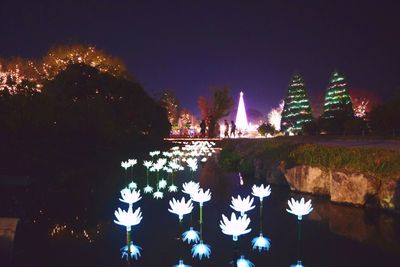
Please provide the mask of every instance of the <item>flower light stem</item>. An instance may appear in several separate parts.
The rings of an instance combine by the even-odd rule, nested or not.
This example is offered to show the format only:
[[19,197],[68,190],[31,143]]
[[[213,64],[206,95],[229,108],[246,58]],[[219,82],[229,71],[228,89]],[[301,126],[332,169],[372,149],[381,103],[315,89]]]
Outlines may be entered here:
[[130,246],[131,240],[131,231],[130,229],[128,230],[127,228],[126,235],[127,251],[127,257],[128,267],[130,266],[131,260],[131,250]]

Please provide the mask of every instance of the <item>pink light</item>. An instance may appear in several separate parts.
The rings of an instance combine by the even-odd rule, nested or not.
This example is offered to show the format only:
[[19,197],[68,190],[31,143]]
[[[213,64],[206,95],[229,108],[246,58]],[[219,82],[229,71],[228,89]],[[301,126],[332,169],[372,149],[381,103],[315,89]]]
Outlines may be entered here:
[[240,96],[237,113],[236,117],[236,121],[235,123],[238,130],[245,131],[248,129],[248,123],[247,118],[244,101],[243,98],[243,92],[240,92]]

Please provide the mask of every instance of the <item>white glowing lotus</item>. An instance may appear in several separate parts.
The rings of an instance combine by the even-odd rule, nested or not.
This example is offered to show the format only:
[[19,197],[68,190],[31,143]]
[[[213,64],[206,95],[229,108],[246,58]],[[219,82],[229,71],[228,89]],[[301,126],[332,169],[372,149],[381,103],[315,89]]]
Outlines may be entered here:
[[166,188],[167,184],[167,181],[165,179],[161,179],[158,184],[158,186],[161,190],[162,189]]
[[148,186],[144,187],[143,192],[147,194],[148,193],[152,193],[153,191],[153,187],[150,186],[150,185],[146,185]]
[[130,167],[132,167],[137,164],[137,160],[135,159],[128,159],[128,164],[129,162]]
[[195,158],[189,158],[185,161],[187,162],[188,166],[193,172],[197,170],[198,166],[197,163],[197,159]]
[[246,215],[236,217],[235,213],[233,212],[232,212],[230,221],[225,215],[222,215],[222,220],[220,220],[220,227],[223,233],[227,235],[232,235],[234,241],[237,241],[239,236],[245,234],[249,233],[252,229],[247,229],[250,223],[250,219],[249,217],[248,219]]
[[189,245],[191,242],[196,243],[200,240],[199,233],[198,231],[193,230],[193,227],[190,227],[190,229],[182,234],[183,242],[188,242]]
[[136,191],[137,190],[132,190],[128,188],[125,188],[120,191],[121,195],[122,198],[118,199],[122,202],[129,204],[130,206],[134,203],[135,203],[141,199],[140,190]]
[[197,244],[195,244],[192,248],[191,253],[192,251],[192,256],[194,259],[197,255],[201,261],[203,256],[204,257],[209,258],[211,253],[211,251],[210,246],[203,243],[203,240],[202,240]]
[[130,163],[127,161],[122,161],[121,163],[121,167],[122,167],[126,170],[130,167]]
[[304,198],[300,198],[302,199],[299,201],[297,201],[292,198],[290,199],[292,200],[288,200],[288,204],[290,209],[286,209],[286,211],[290,213],[298,216],[298,220],[302,220],[302,216],[309,214],[313,209],[312,207],[311,200],[311,198],[309,201],[305,202]]
[[230,207],[236,211],[240,212],[242,216],[248,211],[253,209],[256,207],[251,205],[253,204],[254,200],[255,199],[249,196],[245,198],[242,199],[240,195],[239,194],[237,198],[232,197],[232,199]]
[[122,210],[119,208],[114,213],[117,220],[113,220],[116,224],[125,226],[127,229],[127,231],[130,231],[132,226],[136,225],[140,223],[142,219],[142,214],[140,210],[140,207],[135,210],[135,212],[133,212],[131,207],[126,211]]
[[169,163],[169,167],[174,170],[179,170],[181,166],[175,161],[170,161]]
[[191,181],[190,181],[186,183],[183,183],[182,188],[183,186],[182,192],[190,195],[191,196],[196,193],[198,192],[199,188],[200,188],[199,183]]
[[261,203],[262,202],[264,197],[268,197],[271,193],[270,185],[264,187],[264,185],[260,185],[259,187],[255,185],[253,185],[252,190],[252,195],[253,195],[260,198]]
[[149,153],[151,157],[158,156],[160,153],[160,151],[153,151]]
[[193,205],[190,199],[186,202],[184,197],[182,197],[181,201],[177,200],[174,197],[173,199],[169,201],[170,209],[167,210],[170,212],[178,215],[180,221],[181,219],[182,221],[184,215],[191,213],[193,209]]
[[132,190],[135,189],[137,189],[137,184],[135,182],[131,182],[130,184],[129,182],[128,188]]
[[144,161],[143,164],[148,170],[152,165],[153,164],[152,161]]
[[304,267],[304,266],[300,260],[298,260],[296,264],[290,265],[290,267]]
[[205,158],[204,156],[201,160],[201,162],[206,162],[207,160],[206,156]]
[[169,192],[177,192],[178,191],[178,187],[173,184],[169,186],[168,189]]
[[[134,245],[132,241],[130,243],[130,250],[131,258],[134,258],[136,260],[141,256],[140,251],[141,249],[142,251],[141,247]],[[127,261],[128,259],[128,247],[127,245],[123,247],[120,250],[122,254],[122,258],[126,257]]]
[[249,260],[245,259],[243,255],[242,254],[241,258],[236,261],[236,266],[239,267],[254,267],[255,265]]
[[199,206],[203,206],[203,203],[209,201],[211,198],[210,188],[206,191],[202,190],[204,189],[199,189],[198,191],[191,195],[193,201],[197,202],[201,205]]
[[153,198],[158,199],[162,199],[164,195],[163,192],[162,192],[158,190],[157,191],[153,193]]
[[173,267],[192,267],[189,265],[184,264],[183,260],[179,260],[179,263],[177,265],[173,265]]
[[268,251],[270,248],[270,239],[264,237],[262,233],[260,233],[260,235],[252,240],[253,250],[258,249],[260,253],[263,249],[264,250]]

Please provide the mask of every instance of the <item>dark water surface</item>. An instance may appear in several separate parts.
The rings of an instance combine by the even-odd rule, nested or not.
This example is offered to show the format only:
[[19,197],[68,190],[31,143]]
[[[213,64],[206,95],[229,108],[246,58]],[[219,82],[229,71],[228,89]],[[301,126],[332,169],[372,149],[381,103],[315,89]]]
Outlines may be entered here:
[[[263,234],[271,240],[271,249],[267,252],[252,251],[251,239],[259,235],[259,201],[255,198],[256,208],[249,212],[252,230],[249,234],[239,237],[238,250],[257,266],[291,266],[300,258],[305,266],[400,266],[400,217],[375,210],[370,210],[333,204],[322,198],[313,198],[314,212],[303,219],[301,227],[302,232],[300,245],[297,239],[297,222],[296,217],[286,212],[287,200],[292,196],[298,199],[301,195],[292,193],[285,189],[273,187],[271,196],[264,200],[263,215]],[[12,266],[127,266],[126,262],[121,260],[120,249],[125,243],[125,228],[113,223],[114,211],[118,206],[127,209],[126,204],[118,202],[119,193],[116,191],[105,204],[97,203],[89,197],[77,197],[70,193],[54,193],[50,196],[44,196],[39,208],[32,203],[34,212],[29,212],[23,209],[19,210],[21,220],[17,230]],[[204,243],[211,245],[212,252],[210,259],[192,259],[190,252],[191,246],[178,241],[179,225],[177,216],[168,212],[168,201],[174,196],[180,198],[183,193],[166,193],[164,200],[155,200],[147,194],[135,205],[142,207],[143,219],[140,225],[133,227],[132,241],[143,249],[141,259],[132,262],[131,266],[160,267],[169,267],[177,263],[180,257],[190,266],[231,266],[231,260],[238,256],[231,237],[223,234],[218,226],[222,213],[230,216],[232,211],[229,206],[231,194],[246,196],[251,192],[250,186],[239,186],[237,175],[231,175],[225,182],[207,181],[200,181],[211,186],[213,196],[211,201],[204,204]],[[195,202],[194,217],[194,226],[198,229],[199,208]],[[185,216],[183,226],[186,231],[190,225],[190,216]],[[3,206],[0,210],[2,216],[9,211]],[[24,197],[29,203],[29,195]],[[178,184],[185,180],[181,178]],[[3,193],[2,200],[6,197]]]

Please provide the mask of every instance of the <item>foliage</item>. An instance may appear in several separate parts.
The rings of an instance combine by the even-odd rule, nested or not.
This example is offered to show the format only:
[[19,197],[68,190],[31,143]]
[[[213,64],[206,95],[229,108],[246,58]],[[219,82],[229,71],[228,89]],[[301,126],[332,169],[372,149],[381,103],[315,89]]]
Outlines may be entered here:
[[202,116],[205,119],[213,115],[214,120],[217,121],[222,118],[229,115],[230,110],[233,105],[233,98],[229,94],[229,88],[225,86],[221,88],[216,87],[212,88],[212,97],[209,101],[205,96],[200,96],[198,102],[198,106]]
[[[247,164],[255,159],[261,159],[268,164],[276,165],[278,163],[285,162],[287,166],[304,165],[308,165],[322,168],[328,170],[341,170],[351,172],[358,172],[384,179],[389,177],[394,178],[400,178],[400,151],[377,148],[370,148],[334,146],[315,144],[296,144],[284,141],[266,140],[245,140],[239,143],[236,140],[236,145],[231,141],[227,140],[222,143],[222,149],[219,160],[222,168],[228,171],[236,171],[241,168],[240,163],[243,162],[242,168],[248,173],[254,172],[254,167]],[[251,166],[253,170],[250,170]]]
[[264,123],[260,125],[257,129],[259,134],[263,136],[267,135],[268,134],[273,135],[275,133],[275,129],[274,126],[269,123],[266,124]]
[[400,133],[400,93],[390,99],[387,103],[376,107],[368,114],[368,118],[373,132],[381,134],[388,134],[392,135]]
[[170,90],[165,90],[162,94],[161,98],[160,99],[160,104],[166,109],[169,121],[172,126],[177,126],[179,117],[180,110],[179,101],[176,96],[174,92]]

